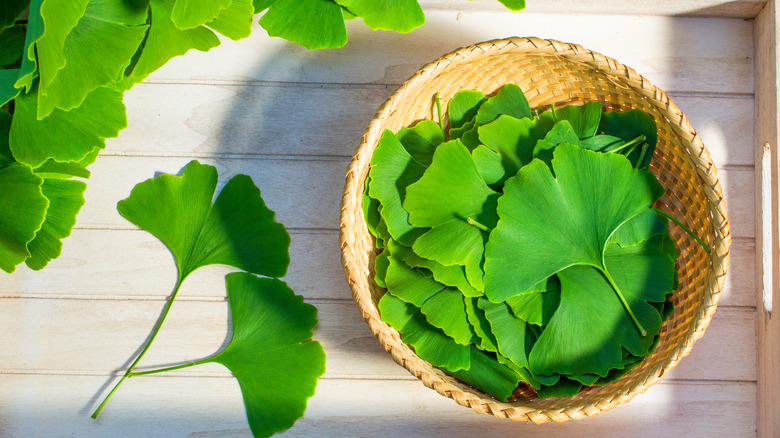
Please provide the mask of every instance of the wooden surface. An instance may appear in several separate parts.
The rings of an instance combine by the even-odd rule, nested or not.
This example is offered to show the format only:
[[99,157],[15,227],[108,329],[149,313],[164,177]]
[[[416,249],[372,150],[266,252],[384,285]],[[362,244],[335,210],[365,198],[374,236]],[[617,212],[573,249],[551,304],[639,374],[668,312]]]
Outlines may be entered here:
[[771,0],[756,20],[755,36],[756,76],[758,80],[756,90],[755,180],[756,184],[756,235],[757,329],[757,428],[759,437],[776,437],[780,432],[780,403],[776,400],[780,395],[780,318],[777,313],[780,308],[780,275],[778,243],[780,205],[778,201],[778,170],[780,166],[778,160],[778,131],[780,124],[780,114],[778,106],[779,90],[778,66],[780,45],[780,36],[777,29],[779,17],[776,0]]
[[[754,187],[754,22],[740,18],[700,18],[628,15],[571,15],[528,12],[513,14],[479,2],[429,0],[428,24],[408,35],[368,31],[359,21],[349,22],[350,43],[342,50],[313,52],[267,35],[260,27],[246,40],[224,44],[208,53],[195,52],[174,60],[126,95],[129,125],[96,161],[79,221],[60,258],[40,273],[21,268],[15,274],[0,277],[0,417],[0,437],[137,436],[250,437],[237,384],[223,367],[212,365],[126,381],[96,422],[88,417],[146,339],[176,279],[173,261],[162,243],[121,218],[114,207],[136,183],[162,172],[177,173],[192,158],[218,166],[221,184],[239,172],[252,176],[268,204],[292,233],[289,285],[319,309],[320,324],[314,334],[327,352],[327,370],[304,418],[282,436],[495,436],[564,437],[631,436],[743,437],[756,436],[756,238]],[[511,35],[531,35],[574,42],[629,64],[666,91],[691,120],[716,161],[732,223],[732,262],[721,304],[706,334],[674,371],[633,401],[589,420],[539,426],[514,423],[476,414],[424,387],[385,353],[358,314],[340,267],[337,229],[339,205],[346,166],[369,119],[393,90],[423,64],[463,45]],[[187,279],[159,336],[141,365],[173,364],[209,355],[225,344],[228,320],[224,289],[225,267],[211,266]],[[723,1],[668,1],[667,5],[729,4]]]

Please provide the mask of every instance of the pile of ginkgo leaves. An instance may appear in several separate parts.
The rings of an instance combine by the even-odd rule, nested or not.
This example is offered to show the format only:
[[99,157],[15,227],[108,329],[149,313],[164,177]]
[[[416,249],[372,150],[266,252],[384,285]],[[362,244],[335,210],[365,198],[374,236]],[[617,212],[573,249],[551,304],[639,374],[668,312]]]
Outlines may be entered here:
[[675,242],[667,230],[667,214],[651,206],[665,191],[649,169],[658,136],[654,119],[643,111],[604,112],[599,102],[533,111],[519,87],[509,84],[489,98],[479,91],[463,90],[448,103],[449,130],[445,130],[439,110],[439,123],[426,119],[395,133],[385,130],[373,154],[363,205],[367,226],[376,239],[375,282],[387,290],[378,303],[382,319],[394,327],[422,359],[498,399],[506,401],[520,384],[532,387],[540,397],[572,396],[584,387],[605,384],[627,373],[655,348],[662,323],[671,312],[670,294],[677,286]]

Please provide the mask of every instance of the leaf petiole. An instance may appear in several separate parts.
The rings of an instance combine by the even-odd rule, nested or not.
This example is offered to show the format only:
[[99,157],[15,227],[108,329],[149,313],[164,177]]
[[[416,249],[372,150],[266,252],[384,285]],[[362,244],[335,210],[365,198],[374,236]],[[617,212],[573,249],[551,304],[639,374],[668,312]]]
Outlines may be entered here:
[[646,138],[644,134],[640,134],[639,136],[627,142],[622,145],[610,148],[605,149],[604,152],[611,153],[617,153],[629,147],[634,147],[640,143],[645,142]]
[[128,374],[128,377],[132,377],[144,375],[148,375],[160,373],[182,369],[190,367],[207,363],[211,361],[211,357],[206,359],[180,365],[150,370],[138,372],[132,372]]
[[443,118],[440,94],[438,92],[434,94],[434,98],[436,105],[438,118],[438,122],[441,129],[444,132]]
[[466,222],[471,225],[484,231],[488,232],[492,231],[489,228],[470,217],[466,217]]
[[634,323],[639,331],[641,336],[643,337],[647,335],[647,331],[643,327],[631,309],[625,298],[617,285],[609,273],[606,269],[606,267],[601,267],[601,271],[613,289]]
[[142,373],[132,373],[133,370],[148,350],[158,333],[162,325],[165,320],[175,298],[186,276],[180,274],[175,287],[170,297],[163,310],[160,318],[155,326],[149,339],[149,340],[133,362],[125,372],[120,380],[109,393],[91,416],[91,418],[96,419],[104,407],[119,387],[126,379],[135,375],[139,375]]
[[651,208],[652,210],[661,215],[671,220],[680,227],[701,245],[708,254],[711,253],[711,249],[703,240],[676,218],[662,210],[652,207]]

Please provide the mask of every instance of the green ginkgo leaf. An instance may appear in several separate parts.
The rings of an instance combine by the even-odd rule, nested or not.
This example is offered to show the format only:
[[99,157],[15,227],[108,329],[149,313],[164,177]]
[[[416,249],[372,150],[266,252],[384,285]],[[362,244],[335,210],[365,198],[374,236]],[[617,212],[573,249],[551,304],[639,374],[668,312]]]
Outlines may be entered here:
[[361,18],[368,27],[374,30],[380,29],[387,30],[393,30],[402,33],[407,33],[420,26],[425,23],[425,16],[417,0],[334,0],[335,2],[344,7],[350,12]]
[[526,4],[525,0],[499,0],[499,2],[503,4],[505,6],[510,10],[515,11],[519,11],[525,9],[526,5]]
[[459,265],[446,266],[432,260],[421,257],[415,253],[411,248],[403,246],[394,240],[390,239],[385,242],[387,247],[394,257],[404,262],[407,266],[417,268],[424,268],[430,272],[436,281],[445,285],[457,288],[464,296],[471,297],[483,296],[484,294],[472,287],[467,278],[464,267]]
[[487,235],[485,228],[493,227],[497,220],[495,206],[499,195],[488,187],[482,179],[469,152],[458,139],[437,146],[432,163],[419,180],[407,187],[403,208],[409,213],[409,222],[416,227],[432,227],[415,240],[412,247],[417,254],[445,265],[465,265],[467,278],[476,289],[480,290],[482,285],[482,263],[484,246]]
[[171,11],[171,21],[180,29],[192,29],[203,25],[216,19],[225,9],[229,7],[234,0],[176,0]]
[[122,216],[160,239],[172,252],[177,262],[180,278],[184,278],[197,268],[212,264],[223,264],[261,275],[280,277],[285,274],[289,260],[288,250],[290,238],[282,225],[274,221],[275,213],[266,206],[251,178],[245,175],[237,175],[227,183],[212,204],[217,181],[216,168],[193,161],[186,166],[181,176],[176,176],[165,174],[138,184],[129,197],[117,203],[117,208]]
[[44,180],[33,173],[29,167],[19,163],[12,163],[0,168],[0,268],[9,273],[13,272],[18,264],[30,257],[28,246],[44,222],[49,201],[43,194],[41,188]]
[[82,160],[96,149],[105,147],[105,139],[115,137],[127,124],[125,110],[121,92],[109,87],[100,87],[89,93],[83,103],[77,108],[67,111],[56,109],[49,116],[42,120],[37,119],[37,86],[29,92],[21,94],[15,101],[15,110],[10,135],[10,147],[17,161],[36,168],[49,159],[64,162]]
[[179,29],[173,22],[171,16],[174,0],[150,0],[149,5],[149,14],[150,26],[145,40],[143,44],[143,49],[137,59],[128,78],[122,84],[123,88],[129,88],[133,84],[141,81],[172,58],[183,54],[192,49],[206,51],[220,44],[218,37],[210,30],[202,26],[191,29]]
[[281,280],[266,278],[259,278],[247,273],[233,273],[226,276],[227,294],[233,329],[231,341],[222,351],[202,363],[213,362],[222,364],[232,372],[238,381],[243,397],[250,429],[255,437],[268,437],[292,426],[296,420],[303,416],[308,401],[314,394],[318,378],[325,373],[325,353],[319,342],[311,340],[314,328],[317,324],[317,311],[314,306],[304,303],[302,297],[297,295]]
[[413,347],[418,356],[437,367],[442,367],[452,371],[464,370],[470,368],[470,347],[456,343],[453,339],[445,334],[439,329],[431,325],[417,307],[410,303],[405,302],[386,292],[377,304],[383,320],[401,333],[402,340]]
[[[37,115],[39,120],[49,116],[55,108],[69,110],[80,106],[89,93],[101,86],[112,84],[120,80],[142,41],[148,28],[146,24],[148,13],[146,8],[137,8],[131,4],[114,0],[90,0],[82,17],[67,37],[61,50],[67,62],[50,81],[46,88],[39,87]],[[100,62],[95,62],[95,53],[101,53]]]
[[430,278],[424,276],[419,273],[394,257],[388,257],[388,267],[384,279],[387,288],[392,295],[406,302],[413,304],[417,307],[423,307],[426,302],[445,288],[446,286]]
[[0,107],[14,99],[21,93],[21,89],[15,87],[14,83],[19,73],[20,69],[9,69],[5,70],[0,70]]
[[502,401],[507,401],[519,384],[524,379],[521,375],[507,366],[502,364],[492,355],[471,346],[470,349],[470,369],[451,372],[453,376],[466,383],[489,394]]
[[556,123],[545,136],[545,137],[537,142],[533,149],[533,158],[537,158],[543,160],[550,168],[555,147],[562,143],[566,143],[580,146],[581,144],[577,134],[571,124],[566,119]]
[[450,126],[451,135],[453,129],[457,129],[462,127],[470,121],[474,119],[481,104],[486,100],[486,96],[481,91],[471,90],[461,90],[452,97],[447,106],[447,110]]
[[63,246],[62,240],[70,235],[72,229],[76,222],[76,216],[85,202],[83,194],[86,188],[85,182],[56,178],[45,178],[41,188],[43,194],[49,201],[45,219],[40,229],[28,246],[30,257],[25,262],[30,269],[38,270],[42,269],[53,259],[59,257]]
[[644,143],[646,143],[646,149],[643,153],[641,148],[637,148],[627,156],[635,167],[645,169],[649,168],[656,146],[658,136],[656,123],[650,115],[638,109],[631,109],[633,110],[614,112],[607,112],[602,115],[599,131],[605,134],[619,138],[627,142],[640,136],[644,136]]
[[414,241],[424,230],[415,229],[409,222],[409,215],[402,205],[406,196],[407,187],[418,180],[423,175],[425,168],[414,160],[390,130],[384,131],[372,156],[370,173],[371,183],[369,187],[369,195],[380,202],[382,209],[382,215],[386,223],[390,235],[401,244],[411,246]]
[[[602,114],[602,105],[598,102],[589,102],[583,105],[568,105],[553,112],[556,122],[564,121],[568,121],[579,139],[583,139],[591,137],[595,135],[598,129]],[[572,143],[569,139],[558,142],[567,142]]]
[[3,6],[0,10],[0,29],[12,26],[23,12],[30,4],[30,0],[7,0],[3,2]]
[[[655,344],[655,336],[643,336],[638,330],[604,274],[593,266],[575,265],[558,272],[561,286],[560,305],[531,351],[530,360],[531,370],[536,374],[550,375],[554,373],[583,375],[593,373],[605,378],[611,369],[624,368],[623,355],[624,350],[635,356],[645,356]],[[674,261],[663,249],[663,235],[626,248],[613,244],[609,246],[605,255],[605,265],[640,324],[651,334],[658,333],[663,318],[652,304],[665,301],[673,286]]]
[[21,59],[23,52],[26,35],[26,26],[22,25],[17,25],[4,29],[0,28],[0,66],[7,66],[15,63]]
[[514,84],[507,84],[500,88],[497,93],[480,105],[475,120],[477,125],[484,125],[491,122],[496,119],[501,115],[507,115],[519,119],[532,117],[531,108],[525,96],[520,87]]
[[331,0],[276,0],[271,3],[262,6],[269,6],[268,11],[259,19],[259,24],[273,37],[280,37],[299,44],[311,50],[326,48],[338,48],[344,46],[347,41],[347,35],[342,8]]
[[396,133],[396,137],[410,155],[420,164],[426,167],[430,165],[436,147],[445,141],[445,135],[438,123],[428,120],[423,120],[416,124],[411,128],[402,128]]
[[548,132],[552,127],[548,122],[548,118],[524,118],[520,119],[505,115],[501,115],[493,121],[478,128],[480,143],[497,153],[501,158],[501,162],[504,169],[504,175],[503,180],[515,175],[519,169],[530,162],[534,156],[534,149],[538,141],[544,139]]
[[40,37],[35,42],[35,50],[38,60],[37,64],[40,81],[40,91],[45,92],[60,70],[65,66],[68,59],[63,50],[66,38],[82,17],[90,0],[45,0],[39,1],[33,0],[30,5],[30,13],[29,22],[40,20],[43,30]]
[[248,37],[251,33],[254,11],[251,0],[232,0],[229,6],[220,12],[216,19],[206,24],[210,28],[235,41],[244,38]]
[[536,160],[522,168],[515,177],[509,179],[504,188],[504,194],[498,202],[498,214],[501,219],[493,230],[485,249],[486,295],[493,302],[503,301],[526,290],[559,271],[573,265],[592,266],[604,270],[603,256],[609,236],[621,225],[646,209],[663,194],[663,187],[651,173],[633,168],[626,158],[617,154],[605,154],[589,151],[573,145],[563,144],[556,148],[552,162],[556,178],[544,163]]
[[470,323],[474,332],[478,339],[478,343],[474,343],[482,350],[495,353],[498,352],[497,342],[491,328],[490,323],[487,318],[484,310],[478,306],[480,298],[476,297],[465,299],[466,311],[469,323]]
[[509,359],[518,367],[529,369],[528,357],[535,342],[536,338],[530,330],[526,321],[520,319],[514,315],[506,303],[492,303],[485,298],[480,298],[478,302],[478,307],[483,310],[488,321],[495,339],[499,354]]
[[510,308],[515,316],[531,324],[539,326],[546,326],[558,307],[560,300],[560,285],[556,275],[542,282],[544,288],[534,287],[529,291],[514,296],[506,300],[506,303]]

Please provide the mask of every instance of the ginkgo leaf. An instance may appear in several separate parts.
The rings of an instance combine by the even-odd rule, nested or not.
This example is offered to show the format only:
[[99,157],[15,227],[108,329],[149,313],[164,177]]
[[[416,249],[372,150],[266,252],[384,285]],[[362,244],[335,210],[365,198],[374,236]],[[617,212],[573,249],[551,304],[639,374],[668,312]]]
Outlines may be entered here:
[[141,52],[132,68],[131,75],[123,82],[123,88],[129,88],[133,84],[141,81],[172,58],[183,54],[192,49],[206,51],[220,44],[218,37],[210,30],[202,26],[191,29],[180,30],[173,22],[171,16],[174,0],[151,0],[149,4],[150,26]]
[[469,152],[458,139],[443,144],[437,147],[432,163],[419,180],[407,187],[406,199],[403,204],[405,210],[409,212],[409,222],[416,227],[432,227],[415,240],[412,247],[417,254],[445,265],[463,265],[466,269],[467,278],[476,289],[481,289],[483,249],[488,233],[479,226],[490,228],[495,225],[497,219],[495,211],[495,206],[499,195],[488,187],[482,179]]
[[488,351],[495,353],[498,351],[497,342],[491,328],[490,323],[487,318],[484,310],[478,306],[479,299],[478,297],[464,299],[468,321],[478,338],[479,344],[475,343],[481,350]]
[[[624,367],[622,353],[624,349],[636,356],[646,356],[655,342],[655,336],[641,336],[604,274],[592,266],[576,265],[560,271],[561,296],[558,308],[532,350],[529,358],[532,371],[537,374],[597,374],[604,378],[611,369]],[[663,319],[651,302],[664,302],[673,285],[674,260],[663,250],[662,235],[630,247],[610,245],[605,253],[605,264],[640,324],[651,334],[658,333]]]
[[304,303],[302,297],[297,295],[281,280],[266,278],[259,278],[247,273],[231,273],[226,276],[227,294],[233,329],[231,340],[225,348],[205,362],[221,363],[232,372],[238,381],[243,397],[250,429],[255,437],[269,437],[275,433],[290,428],[304,413],[308,399],[314,395],[318,378],[325,373],[325,353],[319,342],[310,340],[317,322],[317,311],[314,306]]
[[0,106],[4,105],[19,95],[21,91],[21,89],[15,87],[14,83],[19,74],[20,69],[7,69],[5,70],[0,70]]
[[31,0],[29,4],[29,14],[23,54],[21,63],[17,78],[14,85],[17,88],[23,88],[28,93],[32,87],[33,82],[38,70],[38,59],[36,55],[36,44],[44,34],[44,24],[40,12],[41,4],[44,0]]
[[492,232],[485,249],[486,295],[492,302],[500,302],[520,293],[561,270],[573,265],[587,265],[603,268],[603,256],[608,239],[615,229],[647,208],[663,194],[663,187],[651,173],[633,168],[626,158],[620,155],[592,152],[572,145],[562,144],[555,149],[552,165],[556,176],[552,176],[551,169],[541,161],[536,160],[522,168],[515,177],[509,179],[504,186],[504,194],[498,202],[498,214],[501,218]]
[[[56,108],[69,110],[80,106],[89,93],[101,86],[112,84],[121,79],[143,39],[148,28],[146,24],[147,14],[146,8],[138,8],[130,4],[113,0],[90,0],[82,17],[66,38],[61,51],[67,61],[44,90],[42,83],[39,89],[37,115],[39,120],[48,116]],[[100,62],[95,62],[95,53],[101,53]]]
[[0,268],[9,273],[13,272],[16,266],[29,257],[28,244],[32,241],[44,222],[49,201],[43,194],[41,188],[44,180],[33,173],[29,167],[19,163],[12,163],[0,168]]
[[499,0],[499,2],[503,4],[505,6],[510,10],[515,11],[519,11],[525,9],[526,5],[525,0]]
[[546,118],[525,118],[519,119],[505,115],[501,115],[493,121],[478,128],[479,139],[482,144],[500,155],[505,174],[504,179],[514,176],[520,168],[527,164],[533,159],[535,147],[538,141],[545,138],[545,136],[552,127],[548,123]]
[[234,0],[176,0],[171,11],[171,21],[180,29],[192,29],[203,25],[216,19],[225,9],[229,7]]
[[489,148],[483,145],[479,145],[471,151],[472,158],[482,178],[488,186],[498,185],[502,185],[506,178],[510,176],[504,166],[501,155]]
[[17,161],[35,167],[40,165],[49,159],[65,162],[82,160],[96,148],[105,148],[105,138],[115,137],[127,124],[124,104],[122,100],[122,93],[114,89],[106,87],[100,87],[89,93],[80,107],[67,111],[56,109],[49,116],[42,120],[37,120],[37,88],[33,88],[30,92],[21,94],[15,101],[16,105],[10,135],[10,147]]
[[405,302],[387,293],[379,300],[378,307],[383,320],[401,333],[402,340],[413,347],[418,356],[435,366],[445,368],[451,371],[456,371],[470,368],[470,347],[458,344],[451,338],[429,323],[419,309],[412,304]]
[[470,346],[470,365],[469,369],[452,372],[453,376],[466,383],[489,394],[502,401],[506,401],[517,387],[520,381],[523,380],[522,376],[515,371],[497,361],[493,355],[481,351],[473,346]]
[[637,148],[627,156],[635,167],[645,169],[649,168],[657,142],[657,126],[653,118],[648,114],[643,111],[636,109],[616,112],[607,112],[602,115],[599,131],[612,136],[617,137],[627,142],[641,135],[645,138],[644,143],[646,143],[646,151],[642,154],[642,148]]
[[568,105],[554,111],[553,114],[557,122],[564,121],[568,121],[579,139],[583,139],[591,137],[595,135],[598,129],[602,114],[602,107],[600,102],[589,102],[582,105]]
[[410,155],[420,164],[426,167],[430,165],[436,147],[445,141],[445,136],[440,126],[435,122],[428,120],[423,120],[416,124],[411,128],[402,128],[396,133],[396,137]]
[[546,326],[558,307],[560,300],[560,285],[556,276],[553,276],[542,282],[544,288],[535,287],[531,290],[507,299],[506,303],[510,308],[515,316],[531,324],[539,326]]
[[425,315],[427,321],[433,326],[440,329],[448,336],[455,340],[456,343],[463,345],[469,345],[475,340],[466,313],[464,301],[464,297],[458,290],[451,288],[445,288],[428,299],[421,308],[421,313]]
[[272,37],[280,37],[299,44],[311,50],[326,48],[338,48],[344,46],[347,41],[347,34],[341,7],[331,0],[276,0],[268,5],[269,9],[258,22]]
[[279,278],[285,274],[289,260],[288,250],[290,238],[282,225],[274,221],[275,213],[266,206],[251,178],[245,175],[238,175],[229,180],[212,205],[212,200],[217,182],[217,170],[212,166],[204,165],[193,159],[186,167],[180,177],[166,174],[137,184],[128,198],[118,202],[117,209],[123,217],[156,236],[170,249],[176,260],[181,280],[199,267],[214,264],[227,265],[258,274]]
[[30,4],[30,0],[7,0],[3,2],[3,6],[0,10],[0,28],[3,28],[12,26],[22,13]]
[[436,281],[445,285],[457,288],[464,296],[471,297],[483,296],[484,294],[472,287],[467,278],[464,267],[457,265],[445,266],[435,261],[423,258],[418,255],[410,248],[406,247],[391,239],[386,242],[387,247],[394,257],[404,262],[407,266],[412,267],[424,268],[431,272],[432,276]]
[[208,27],[233,40],[237,40],[248,37],[251,33],[254,11],[251,0],[232,0],[229,6],[225,9],[212,21],[206,24]]
[[505,357],[509,358],[517,367],[529,368],[528,360],[528,356],[536,340],[536,338],[528,328],[527,322],[516,317],[511,311],[506,303],[492,303],[485,298],[480,298],[478,302],[478,307],[484,311],[496,341],[498,352]]
[[42,193],[50,202],[46,212],[45,220],[33,239],[27,246],[31,256],[25,262],[30,269],[38,270],[42,269],[53,259],[59,257],[63,246],[62,240],[70,235],[72,229],[76,222],[76,216],[85,202],[83,194],[86,188],[86,184],[80,181],[52,178],[45,178],[41,187]]
[[374,30],[380,29],[387,30],[393,30],[402,33],[407,33],[420,26],[425,23],[425,16],[417,0],[335,0],[335,2],[346,8],[352,13],[361,18],[368,27]]
[[501,115],[507,115],[519,119],[532,117],[530,106],[525,96],[520,87],[514,84],[507,84],[500,88],[498,92],[480,105],[475,120],[477,125],[484,125],[493,121]]
[[581,144],[577,135],[569,121],[564,120],[556,123],[545,136],[545,137],[537,142],[533,149],[533,158],[537,158],[542,160],[550,167],[555,147],[562,143],[566,143],[580,146]]
[[487,98],[481,91],[471,90],[461,90],[452,97],[447,106],[447,110],[450,126],[450,131],[463,127],[465,124],[474,119],[480,106]]
[[0,28],[0,66],[6,66],[15,63],[21,59],[23,53],[26,34],[26,26],[20,25],[16,25],[5,29]]
[[406,302],[413,304],[417,307],[423,307],[426,302],[432,297],[447,287],[430,278],[424,276],[419,273],[394,257],[389,257],[389,262],[385,278],[384,279],[389,293]]
[[406,196],[407,186],[417,181],[423,175],[425,168],[414,160],[391,131],[385,130],[382,135],[372,156],[370,173],[371,183],[369,187],[369,196],[379,200],[382,207],[382,214],[390,234],[393,238],[402,244],[410,246],[423,230],[418,230],[409,223],[409,216],[402,204]]
[[35,49],[38,60],[38,75],[40,79],[39,87],[41,92],[45,92],[61,68],[65,66],[68,58],[63,49],[66,38],[82,17],[90,0],[45,0],[41,1],[33,0],[30,5],[30,22],[40,20],[43,28],[40,38],[35,41]]
[[569,379],[562,375],[556,382],[556,383],[550,386],[544,386],[537,391],[538,398],[559,397],[570,397],[576,395],[582,388],[582,384],[573,380]]

